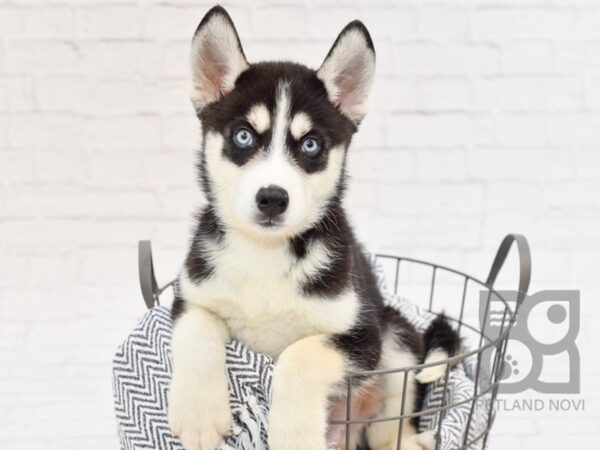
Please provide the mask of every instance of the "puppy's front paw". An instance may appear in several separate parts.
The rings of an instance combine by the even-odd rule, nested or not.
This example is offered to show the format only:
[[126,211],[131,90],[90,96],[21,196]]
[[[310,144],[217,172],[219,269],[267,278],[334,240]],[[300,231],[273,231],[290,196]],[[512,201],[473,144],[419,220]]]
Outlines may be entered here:
[[174,436],[178,436],[185,450],[215,450],[219,445],[223,437],[228,434],[232,423],[232,416],[229,403],[229,396],[226,379],[200,384],[197,377],[182,375],[173,378],[170,390],[168,414],[170,428]]

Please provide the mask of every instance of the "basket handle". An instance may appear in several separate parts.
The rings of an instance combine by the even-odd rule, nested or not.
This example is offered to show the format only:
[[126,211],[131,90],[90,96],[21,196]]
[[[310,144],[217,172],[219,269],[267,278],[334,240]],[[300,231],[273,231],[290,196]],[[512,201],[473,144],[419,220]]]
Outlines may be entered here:
[[147,240],[140,240],[138,243],[138,262],[140,286],[145,303],[148,309],[149,309],[159,304],[158,299],[159,290],[154,271],[151,245],[151,241]]
[[516,242],[519,255],[519,281],[517,299],[517,305],[521,303],[527,294],[529,288],[531,277],[531,254],[529,245],[527,240],[523,235],[517,234],[508,234],[503,240],[499,247],[489,273],[486,283],[492,289],[500,271],[503,266],[512,244]]

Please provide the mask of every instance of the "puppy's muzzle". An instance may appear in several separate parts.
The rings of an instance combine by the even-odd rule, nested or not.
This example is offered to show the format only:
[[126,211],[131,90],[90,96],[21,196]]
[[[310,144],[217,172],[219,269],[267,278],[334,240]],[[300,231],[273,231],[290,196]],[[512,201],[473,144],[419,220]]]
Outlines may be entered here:
[[261,188],[256,195],[256,202],[259,210],[270,223],[276,218],[285,212],[289,203],[289,197],[287,191],[279,186],[271,185],[265,188]]

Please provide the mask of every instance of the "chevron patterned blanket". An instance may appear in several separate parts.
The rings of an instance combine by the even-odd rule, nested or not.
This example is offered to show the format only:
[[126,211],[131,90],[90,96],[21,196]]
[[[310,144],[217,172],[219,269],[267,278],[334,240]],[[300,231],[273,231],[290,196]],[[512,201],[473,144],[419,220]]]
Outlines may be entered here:
[[[118,349],[113,359],[113,383],[114,401],[120,445],[123,450],[151,449],[164,450],[183,450],[179,440],[170,434],[167,417],[168,392],[172,368],[170,344],[172,327],[169,308],[157,307],[148,311],[143,318]],[[234,424],[231,435],[223,442],[219,450],[266,450],[267,415],[270,402],[271,382],[273,362],[270,357],[253,352],[237,341],[227,345],[227,365],[229,380],[231,406],[234,417]],[[467,427],[470,439],[482,433],[487,427],[489,400],[484,396],[475,404],[470,423],[468,419],[472,402],[467,400],[473,397],[476,359],[470,358],[451,371],[444,404],[457,404],[442,417],[442,425],[438,427],[439,414],[422,415],[419,431],[432,430],[437,434],[439,428],[440,449],[449,450],[461,447]],[[420,329],[425,329],[433,316],[409,302],[399,298],[387,290],[382,271],[378,269],[377,274],[387,302],[396,307]],[[444,381],[428,386],[423,408],[428,409],[443,405]]]

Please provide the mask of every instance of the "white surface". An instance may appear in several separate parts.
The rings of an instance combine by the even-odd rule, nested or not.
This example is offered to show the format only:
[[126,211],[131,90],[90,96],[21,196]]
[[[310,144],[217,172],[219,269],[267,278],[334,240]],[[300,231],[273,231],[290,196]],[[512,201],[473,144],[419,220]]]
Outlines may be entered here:
[[[595,0],[486,0],[382,1],[359,4],[331,1],[325,6],[297,1],[227,2],[251,62],[266,58],[290,58],[317,67],[346,21],[361,17],[373,33],[378,55],[378,68],[371,108],[350,153],[351,186],[348,204],[359,233],[369,246],[448,264],[483,277],[502,235],[513,230],[527,234],[533,249],[533,290],[553,288],[582,289],[582,327],[578,341],[582,356],[582,396],[586,413],[501,412],[495,429],[491,449],[572,449],[600,447],[597,376],[600,304],[597,300],[600,265],[600,4]],[[174,276],[185,252],[194,206],[200,199],[193,172],[193,154],[198,145],[198,126],[187,97],[187,57],[192,32],[211,3],[188,0],[134,1],[0,1],[0,449],[104,449],[116,447],[109,365],[114,348],[144,310],[137,283],[136,242],[143,237],[153,239],[157,272],[161,283]]]

